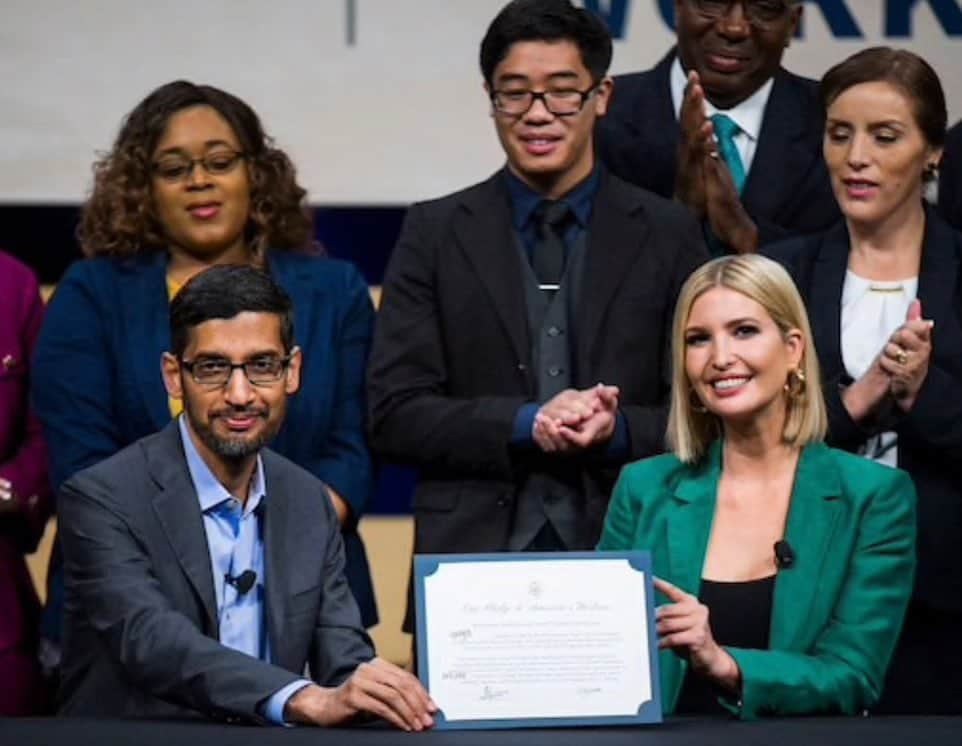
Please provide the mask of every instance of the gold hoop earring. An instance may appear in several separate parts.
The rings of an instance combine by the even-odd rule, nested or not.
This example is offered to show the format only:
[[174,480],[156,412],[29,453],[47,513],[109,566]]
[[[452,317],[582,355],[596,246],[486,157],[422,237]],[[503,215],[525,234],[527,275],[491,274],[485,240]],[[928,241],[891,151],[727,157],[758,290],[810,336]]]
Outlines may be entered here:
[[790,399],[794,399],[802,397],[806,394],[807,384],[806,378],[804,372],[800,367],[789,371],[786,382],[784,385],[784,389],[787,395]]

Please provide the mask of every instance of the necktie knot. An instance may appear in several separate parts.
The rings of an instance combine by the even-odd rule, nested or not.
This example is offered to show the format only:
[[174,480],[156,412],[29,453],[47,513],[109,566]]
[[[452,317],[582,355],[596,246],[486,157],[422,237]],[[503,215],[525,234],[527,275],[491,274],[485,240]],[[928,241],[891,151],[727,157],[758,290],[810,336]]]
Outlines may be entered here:
[[545,200],[539,203],[535,211],[535,218],[537,222],[540,233],[543,237],[548,229],[559,235],[565,226],[570,213],[570,209],[567,203],[563,201],[551,201]]
[[724,140],[733,141],[734,136],[742,130],[731,118],[723,114],[716,114],[711,116],[711,120],[717,137],[720,141]]

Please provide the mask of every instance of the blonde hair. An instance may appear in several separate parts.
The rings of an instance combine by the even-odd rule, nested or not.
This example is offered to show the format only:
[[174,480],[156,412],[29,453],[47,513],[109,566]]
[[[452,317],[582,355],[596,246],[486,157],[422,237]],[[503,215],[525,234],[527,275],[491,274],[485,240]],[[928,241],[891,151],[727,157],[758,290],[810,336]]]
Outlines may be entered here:
[[827,413],[821,389],[821,377],[812,333],[803,302],[790,276],[779,264],[762,256],[749,254],[723,257],[708,262],[694,271],[683,285],[676,305],[672,329],[672,388],[667,434],[669,447],[682,462],[691,463],[698,461],[706,452],[710,443],[722,434],[721,419],[710,412],[697,411],[692,405],[693,390],[686,372],[685,359],[686,355],[685,330],[694,303],[704,293],[716,287],[731,289],[759,303],[766,310],[785,339],[790,331],[797,328],[801,333],[804,348],[798,368],[805,377],[801,392],[786,393],[786,418],[782,436],[784,443],[799,447],[824,439],[827,428]]

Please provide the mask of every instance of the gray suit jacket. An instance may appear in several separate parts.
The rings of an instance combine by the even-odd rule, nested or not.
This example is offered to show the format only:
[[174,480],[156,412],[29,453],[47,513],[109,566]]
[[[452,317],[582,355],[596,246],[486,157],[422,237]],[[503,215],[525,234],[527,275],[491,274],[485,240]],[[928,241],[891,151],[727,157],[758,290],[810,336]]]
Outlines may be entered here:
[[267,495],[263,521],[267,626],[273,660],[272,665],[221,645],[210,558],[198,500],[190,478],[176,420],[159,433],[143,438],[100,464],[79,473],[65,484],[58,501],[59,527],[65,557],[66,597],[64,660],[60,707],[62,714],[104,717],[156,717],[199,713],[223,719],[259,720],[258,706],[279,689],[299,678],[308,664],[312,679],[323,685],[337,685],[374,654],[344,576],[344,554],[335,514],[322,484],[309,473],[269,450],[262,451]]

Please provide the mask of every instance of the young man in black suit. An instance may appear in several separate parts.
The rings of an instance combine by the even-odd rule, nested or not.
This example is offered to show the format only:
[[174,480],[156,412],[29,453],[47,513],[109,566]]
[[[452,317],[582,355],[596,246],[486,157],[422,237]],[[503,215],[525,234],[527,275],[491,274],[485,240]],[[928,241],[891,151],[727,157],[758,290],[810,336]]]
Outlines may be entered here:
[[821,155],[824,117],[818,98],[816,82],[794,75],[781,67],[782,56],[801,20],[802,6],[798,0],[675,0],[677,44],[654,69],[616,77],[609,115],[598,126],[599,158],[621,178],[688,205],[702,220],[713,252],[747,252],[778,238],[821,231],[840,218]]
[[697,224],[683,208],[619,180],[595,162],[593,143],[594,122],[606,113],[612,85],[606,74],[611,56],[611,38],[599,19],[565,0],[514,0],[495,17],[481,45],[480,62],[495,128],[508,164],[478,186],[411,207],[387,272],[369,372],[370,427],[374,449],[384,458],[417,466],[419,479],[414,499],[416,553],[592,549],[599,535],[611,487],[622,463],[663,450],[668,389],[668,331],[679,286],[707,256]]

